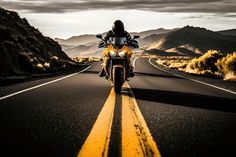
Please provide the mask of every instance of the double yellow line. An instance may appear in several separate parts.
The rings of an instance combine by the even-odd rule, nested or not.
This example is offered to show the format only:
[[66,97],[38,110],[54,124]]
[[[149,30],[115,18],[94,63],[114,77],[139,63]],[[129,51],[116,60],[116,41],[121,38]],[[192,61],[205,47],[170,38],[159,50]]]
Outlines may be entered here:
[[112,122],[113,120],[113,116],[115,105],[115,100],[116,96],[114,90],[115,89],[112,89],[107,100],[106,101],[94,125],[90,133],[82,147],[78,155],[78,157],[106,157],[108,154],[108,150],[110,138]]
[[[131,89],[127,82],[123,87],[125,89],[122,93],[122,118],[121,127],[122,131],[121,136],[122,136],[121,143],[121,147],[122,157],[159,157],[161,156],[156,144],[148,128],[139,108],[133,94]],[[111,129],[113,120],[113,116],[115,107],[115,100],[116,96],[113,87],[108,98],[105,103],[91,131],[85,142],[82,147],[77,157],[107,157],[108,155],[109,145],[111,133]]]

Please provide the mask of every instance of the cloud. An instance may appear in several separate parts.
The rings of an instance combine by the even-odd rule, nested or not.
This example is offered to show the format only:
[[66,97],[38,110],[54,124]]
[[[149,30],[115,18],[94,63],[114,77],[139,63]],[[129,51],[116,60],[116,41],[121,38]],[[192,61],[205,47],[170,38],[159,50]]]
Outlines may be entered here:
[[203,13],[236,13],[236,4],[235,0],[144,0],[86,0],[60,0],[56,1],[52,0],[35,0],[37,1],[29,0],[1,0],[0,5],[8,9],[19,10],[25,10],[30,12],[43,13],[58,13],[79,11],[94,10],[128,10],[132,9],[148,11],[165,12],[182,12]]
[[236,18],[236,14],[227,14],[223,15],[223,17],[232,18]]

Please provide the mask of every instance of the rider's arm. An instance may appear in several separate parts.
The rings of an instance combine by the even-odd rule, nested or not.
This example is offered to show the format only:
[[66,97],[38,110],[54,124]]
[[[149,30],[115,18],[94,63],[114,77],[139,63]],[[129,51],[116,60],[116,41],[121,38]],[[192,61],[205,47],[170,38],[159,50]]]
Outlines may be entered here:
[[127,41],[130,41],[132,39],[131,35],[127,32],[125,30],[125,34]]
[[107,42],[112,35],[112,32],[110,31],[108,32],[107,33],[104,38],[104,41]]

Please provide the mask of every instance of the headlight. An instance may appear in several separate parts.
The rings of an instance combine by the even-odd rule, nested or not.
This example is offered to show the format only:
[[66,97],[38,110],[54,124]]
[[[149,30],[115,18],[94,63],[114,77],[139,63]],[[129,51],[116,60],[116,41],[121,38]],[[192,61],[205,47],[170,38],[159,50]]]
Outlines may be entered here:
[[116,55],[117,54],[113,51],[110,51],[110,55],[111,57],[115,57]]
[[125,51],[120,51],[118,55],[121,57],[124,57],[126,55]]

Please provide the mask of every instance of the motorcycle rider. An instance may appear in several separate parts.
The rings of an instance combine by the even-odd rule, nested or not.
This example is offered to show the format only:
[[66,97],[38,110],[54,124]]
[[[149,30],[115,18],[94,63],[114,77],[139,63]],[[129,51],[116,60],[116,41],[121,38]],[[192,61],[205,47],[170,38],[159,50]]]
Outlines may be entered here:
[[[108,32],[104,38],[104,41],[107,42],[110,38],[111,37],[125,37],[128,43],[131,39],[132,39],[130,35],[127,31],[125,31],[123,22],[121,20],[117,20],[113,22],[112,30],[108,31]],[[99,74],[100,78],[101,77],[107,76],[106,75],[104,68],[104,66],[107,70],[108,68],[108,64],[109,66],[110,60],[108,58],[104,58],[104,60],[103,65],[104,65],[100,73]],[[131,65],[130,66],[131,61],[129,60],[128,59],[129,71],[129,75],[130,77],[134,76],[133,71],[133,69]]]

